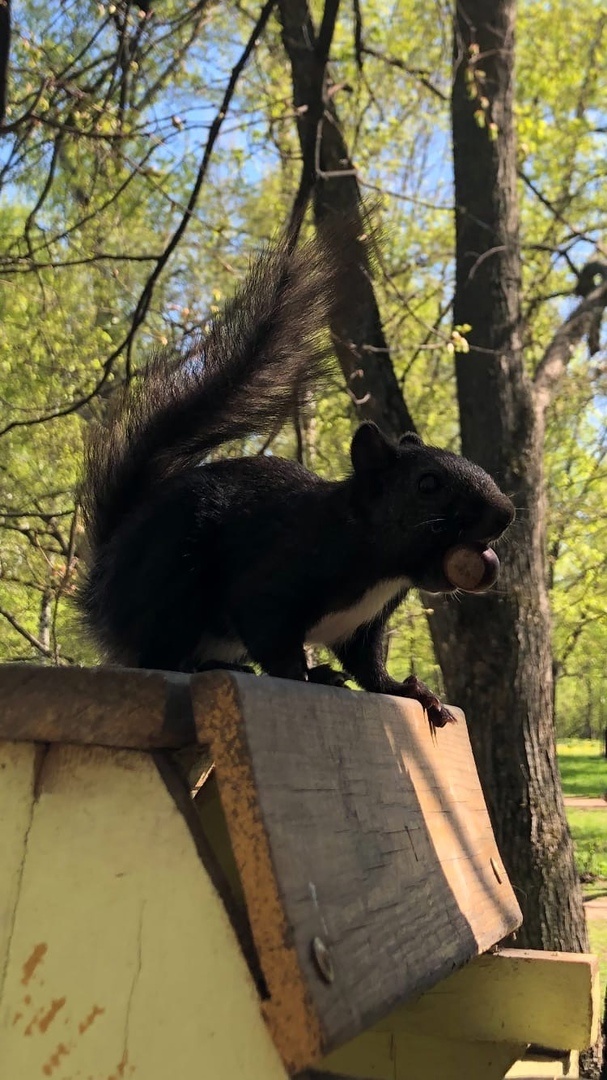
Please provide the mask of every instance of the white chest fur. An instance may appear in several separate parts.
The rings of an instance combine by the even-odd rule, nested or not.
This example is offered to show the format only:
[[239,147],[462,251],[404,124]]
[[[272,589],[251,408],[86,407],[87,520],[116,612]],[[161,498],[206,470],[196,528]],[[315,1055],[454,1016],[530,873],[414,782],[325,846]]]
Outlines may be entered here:
[[331,645],[348,639],[361,626],[373,620],[393,597],[411,584],[405,577],[381,581],[377,585],[365,592],[361,598],[348,608],[327,614],[309,632],[306,639],[306,644],[318,644]]

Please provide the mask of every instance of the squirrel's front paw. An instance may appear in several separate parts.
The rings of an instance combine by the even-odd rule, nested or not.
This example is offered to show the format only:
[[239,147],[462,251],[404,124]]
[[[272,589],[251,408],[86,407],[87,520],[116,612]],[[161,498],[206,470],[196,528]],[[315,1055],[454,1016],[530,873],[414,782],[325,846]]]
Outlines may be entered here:
[[401,695],[419,701],[426,712],[430,726],[434,728],[442,727],[449,723],[456,722],[456,718],[440,700],[417,676],[413,675],[403,681]]

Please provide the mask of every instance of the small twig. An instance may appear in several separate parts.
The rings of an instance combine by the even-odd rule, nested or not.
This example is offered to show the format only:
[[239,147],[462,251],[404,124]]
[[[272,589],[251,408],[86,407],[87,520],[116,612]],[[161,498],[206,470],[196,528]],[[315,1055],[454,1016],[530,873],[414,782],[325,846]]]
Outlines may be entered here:
[[387,55],[379,51],[367,46],[362,46],[361,53],[371,56],[389,65],[402,71],[406,74],[418,80],[422,85],[443,102],[449,102],[449,96],[433,84],[429,77],[429,72],[423,69],[415,68],[411,68],[398,58]]
[[[52,650],[44,645],[40,640],[33,635],[16,619],[7,611],[0,606],[0,615],[34,648],[42,655],[49,659],[54,659],[54,655]],[[67,663],[74,663],[73,658],[64,657],[60,658]]]
[[542,415],[550,404],[556,388],[565,370],[576,345],[586,336],[597,317],[607,305],[607,282],[603,282],[584,299],[558,329],[547,348],[536,370],[534,378],[534,387],[536,407]]

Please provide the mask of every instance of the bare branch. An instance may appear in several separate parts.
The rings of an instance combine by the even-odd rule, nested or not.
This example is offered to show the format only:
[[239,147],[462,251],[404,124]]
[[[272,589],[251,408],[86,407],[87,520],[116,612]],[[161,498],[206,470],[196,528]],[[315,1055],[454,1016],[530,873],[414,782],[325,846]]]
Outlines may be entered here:
[[245,47],[238,61],[232,70],[222,101],[210,127],[209,134],[199,169],[183,216],[144,287],[133,316],[131,329],[124,344],[127,352],[127,378],[129,374],[131,352],[135,334],[147,313],[156,283],[173,252],[179,243],[188,226],[196,206],[218,135],[229,108],[238,80],[268,21],[275,4],[276,0],[266,0]]
[[552,399],[576,346],[588,335],[607,305],[607,280],[589,293],[559,328],[547,348],[534,376],[534,405],[539,416],[543,417]]
[[[334,97],[328,94],[321,53],[316,52],[316,36],[307,0],[278,0],[283,42],[291,64],[295,105],[298,112],[298,131],[304,162],[300,187],[291,220],[293,224],[306,196],[306,185],[312,177],[316,225],[342,218],[360,222],[361,236],[365,231],[366,224],[362,211],[359,185],[340,126]],[[396,436],[415,427],[401,393],[390,358],[370,274],[361,270],[352,283],[361,299],[331,327],[336,352],[353,402],[362,417],[374,420],[387,432]],[[323,19],[323,26],[327,29],[333,10],[331,5]]]
[[[294,243],[300,230],[304,215],[320,169],[319,152],[328,99],[326,71],[340,0],[326,0],[320,31],[316,37],[309,12],[306,21],[306,36],[309,41],[308,85],[305,106],[305,123],[299,124],[303,160],[299,186],[293,204],[289,226]],[[283,36],[288,50],[285,26],[286,22],[283,17]]]
[[415,79],[435,96],[439,98],[442,102],[448,102],[450,97],[431,82],[429,71],[423,69],[410,67],[398,58],[390,56],[371,47],[363,45],[361,49],[362,54],[371,56],[399,70]]
[[226,116],[239,78],[267,23],[277,0],[266,0],[257,19],[241,56],[233,68],[220,106],[211,125],[200,166],[182,217],[144,286],[134,311],[129,329],[124,338],[109,355],[104,363],[101,376],[90,391],[71,403],[33,418],[12,421],[0,430],[0,438],[18,427],[29,427],[79,411],[101,393],[111,375],[115,361],[125,350],[127,358],[127,378],[129,377],[133,344],[138,330],[147,315],[157,281],[186,230],[194,212],[219,132]]

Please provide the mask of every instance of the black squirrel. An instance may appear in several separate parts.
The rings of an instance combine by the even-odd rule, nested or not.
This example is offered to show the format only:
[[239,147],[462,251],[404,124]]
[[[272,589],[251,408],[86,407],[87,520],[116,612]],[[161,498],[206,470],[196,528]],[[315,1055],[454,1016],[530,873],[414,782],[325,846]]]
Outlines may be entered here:
[[269,435],[288,418],[329,365],[330,347],[326,326],[339,305],[357,302],[350,289],[352,263],[361,269],[362,245],[343,233],[318,237],[295,250],[287,240],[261,254],[244,284],[213,324],[200,348],[183,356],[161,356],[126,390],[105,427],[98,426],[89,439],[82,496],[90,557],[78,599],[86,625],[110,662],[132,666],[193,672],[216,667],[238,668],[253,660],[266,674],[300,680],[340,681],[328,665],[307,671],[305,643],[327,644],[345,670],[364,690],[416,698],[425,706],[431,723],[440,727],[453,716],[415,676],[399,683],[385,668],[382,644],[385,624],[412,586],[432,592],[453,592],[442,563],[452,545],[470,545],[493,565],[498,561],[488,545],[502,534],[515,515],[512,503],[480,467],[450,452],[427,445],[415,434],[405,433],[396,445],[369,422],[358,427],[351,444],[352,474],[342,481],[325,481],[293,461],[265,454],[200,463],[213,450],[238,437]]

